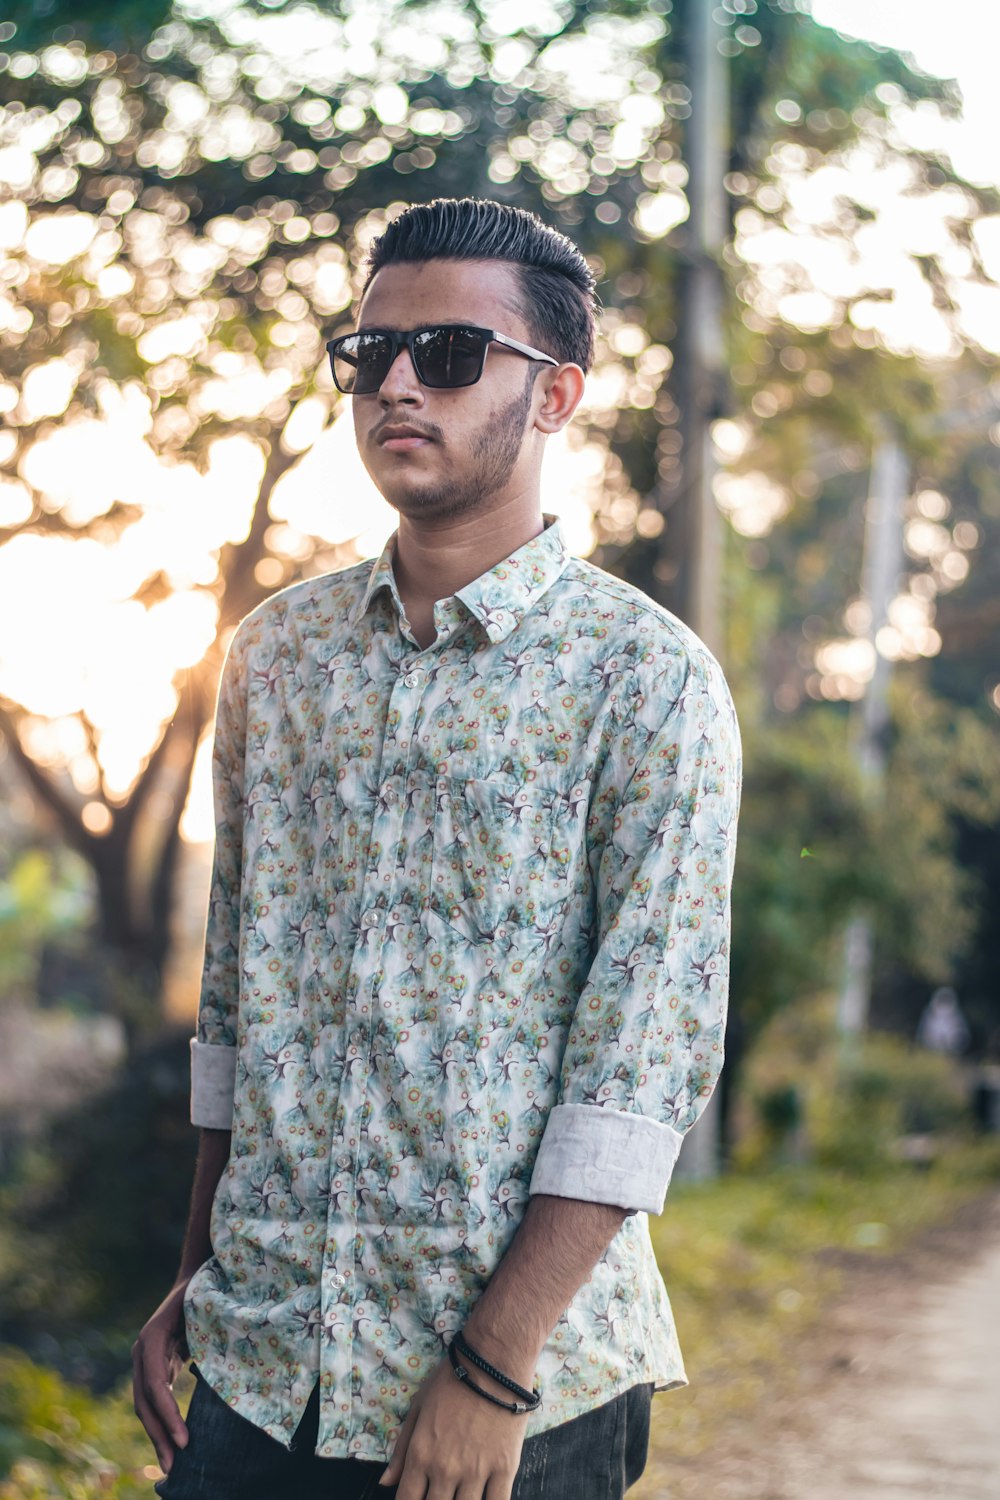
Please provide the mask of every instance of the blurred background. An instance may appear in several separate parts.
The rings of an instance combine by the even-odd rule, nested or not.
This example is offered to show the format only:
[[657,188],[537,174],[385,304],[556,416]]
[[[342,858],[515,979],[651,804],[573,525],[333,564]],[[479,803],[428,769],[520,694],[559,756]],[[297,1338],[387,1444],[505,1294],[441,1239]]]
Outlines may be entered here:
[[606,314],[581,417],[546,459],[545,508],[562,515],[574,550],[638,585],[696,627],[724,662],[743,723],[747,767],[734,908],[732,1012],[724,1086],[683,1154],[683,1179],[654,1231],[697,1389],[656,1404],[662,1451],[698,1460],[723,1413],[750,1413],[760,1390],[742,1377],[814,1325],[836,1281],[816,1270],[822,1252],[887,1255],[997,1180],[1000,1102],[1000,110],[991,69],[1000,43],[1000,13],[973,0],[910,0],[410,0],[38,0],[6,7],[0,28],[0,1497],[143,1495],[157,1470],[120,1387],[135,1332],[173,1282],[196,1142],[187,1120],[187,1038],[193,1026],[211,847],[210,729],[218,671],[237,621],[273,590],[377,553],[395,521],[356,459],[347,404],[332,387],[322,342],[348,327],[366,244],[405,203],[470,192],[531,208],[575,239],[593,264]]

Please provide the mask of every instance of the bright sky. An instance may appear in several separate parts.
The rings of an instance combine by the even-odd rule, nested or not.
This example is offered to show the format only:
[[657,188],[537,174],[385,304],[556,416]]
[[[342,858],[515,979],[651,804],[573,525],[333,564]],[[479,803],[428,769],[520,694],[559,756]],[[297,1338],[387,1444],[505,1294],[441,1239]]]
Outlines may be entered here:
[[1000,54],[1000,3],[996,0],[889,0],[812,0],[812,12],[816,20],[849,35],[912,54],[917,65],[930,75],[958,79],[964,102],[962,122],[946,127],[940,137],[960,174],[977,183],[1000,183],[1000,94],[996,81],[997,59]]

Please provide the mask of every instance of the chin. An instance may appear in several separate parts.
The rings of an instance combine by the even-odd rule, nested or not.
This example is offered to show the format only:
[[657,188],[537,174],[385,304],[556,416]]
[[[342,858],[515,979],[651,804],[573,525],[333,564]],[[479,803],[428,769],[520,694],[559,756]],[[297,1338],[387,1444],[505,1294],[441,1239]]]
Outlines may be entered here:
[[485,508],[488,497],[478,496],[466,490],[396,486],[381,491],[387,503],[407,519],[420,520],[451,521],[468,515]]
[[389,505],[407,515],[435,508],[439,499],[448,486],[441,483],[440,477],[433,477],[411,465],[387,462],[364,463],[371,479]]

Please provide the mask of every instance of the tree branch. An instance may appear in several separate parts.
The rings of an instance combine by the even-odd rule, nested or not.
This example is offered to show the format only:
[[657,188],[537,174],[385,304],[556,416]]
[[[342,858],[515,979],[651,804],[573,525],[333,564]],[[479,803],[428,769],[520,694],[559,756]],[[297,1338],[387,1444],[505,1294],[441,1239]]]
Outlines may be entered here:
[[0,730],[17,764],[34,792],[55,817],[63,834],[89,861],[93,862],[94,837],[87,832],[80,820],[79,813],[72,803],[27,752],[22,744],[18,733],[16,717],[5,704],[0,704]]
[[126,839],[130,836],[139,815],[151,795],[160,769],[167,757],[176,734],[181,711],[183,695],[174,714],[163,726],[159,739],[150,753],[145,765],[134,783],[127,802],[117,811],[117,817],[126,831]]
[[265,536],[270,525],[269,502],[276,483],[292,466],[299,456],[282,452],[279,438],[276,434],[271,440],[270,451],[255,505],[250,532],[243,543],[229,545],[223,549],[219,562],[220,574],[227,582],[220,609],[219,636],[237,624],[244,616],[267,596],[268,589],[260,585],[255,578],[256,565],[268,554]]
[[191,777],[201,735],[209,710],[199,683],[191,673],[185,684],[182,701],[174,722],[180,725],[176,738],[183,733],[185,738],[184,756],[178,772],[178,789],[166,827],[150,888],[150,933],[152,954],[158,966],[162,964],[169,946],[170,919],[173,908],[173,886],[180,848],[180,824],[190,787]]
[[0,527],[0,548],[16,537],[28,534],[69,537],[75,541],[95,537],[99,539],[103,538],[109,523],[119,524],[139,517],[142,513],[140,507],[116,501],[107,511],[82,524],[76,525],[67,521],[61,511],[37,511],[30,520],[11,527]]

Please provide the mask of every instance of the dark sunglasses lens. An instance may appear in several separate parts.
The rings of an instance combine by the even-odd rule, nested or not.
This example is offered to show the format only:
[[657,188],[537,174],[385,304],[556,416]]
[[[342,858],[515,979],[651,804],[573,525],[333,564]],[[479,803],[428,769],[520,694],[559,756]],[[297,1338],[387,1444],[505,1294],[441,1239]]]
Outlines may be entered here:
[[386,335],[378,333],[358,333],[334,341],[331,350],[331,359],[336,386],[344,393],[369,394],[378,390],[390,368],[391,360],[391,342]]
[[413,355],[416,372],[420,380],[429,387],[451,388],[474,384],[481,376],[488,341],[480,331],[471,328],[451,327],[440,327],[421,330],[414,338]]

